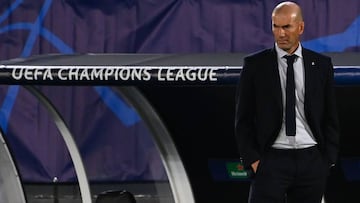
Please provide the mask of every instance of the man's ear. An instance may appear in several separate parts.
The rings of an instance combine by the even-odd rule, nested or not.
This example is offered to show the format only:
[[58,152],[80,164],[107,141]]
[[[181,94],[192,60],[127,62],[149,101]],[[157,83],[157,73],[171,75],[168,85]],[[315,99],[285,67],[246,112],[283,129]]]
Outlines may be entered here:
[[305,27],[304,22],[305,21],[303,21],[299,23],[299,33],[300,35],[303,34],[304,30],[304,25]]

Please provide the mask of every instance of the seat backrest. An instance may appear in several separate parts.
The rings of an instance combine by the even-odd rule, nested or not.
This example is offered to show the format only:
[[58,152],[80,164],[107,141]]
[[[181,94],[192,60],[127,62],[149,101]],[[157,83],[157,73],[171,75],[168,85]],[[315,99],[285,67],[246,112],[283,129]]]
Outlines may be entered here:
[[99,194],[96,199],[96,203],[136,203],[136,200],[133,194],[128,191],[124,190],[120,191],[112,190],[108,190],[110,191],[105,191]]

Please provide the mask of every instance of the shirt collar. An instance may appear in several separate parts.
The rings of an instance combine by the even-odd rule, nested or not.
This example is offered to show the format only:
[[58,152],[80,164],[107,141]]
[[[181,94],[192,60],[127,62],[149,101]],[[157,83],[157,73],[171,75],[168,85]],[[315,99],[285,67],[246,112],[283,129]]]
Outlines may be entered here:
[[[277,43],[275,43],[275,49],[277,53],[277,57],[280,59],[287,55],[290,55],[287,52],[278,47]],[[298,47],[293,54],[293,55],[297,55],[300,58],[302,58],[302,46],[300,42],[299,41],[299,45]]]

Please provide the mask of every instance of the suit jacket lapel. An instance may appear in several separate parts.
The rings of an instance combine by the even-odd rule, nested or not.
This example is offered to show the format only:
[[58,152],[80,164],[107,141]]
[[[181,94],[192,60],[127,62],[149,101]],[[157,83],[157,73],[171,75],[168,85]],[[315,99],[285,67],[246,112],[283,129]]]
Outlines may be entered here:
[[278,105],[278,107],[281,111],[282,114],[283,108],[282,91],[281,86],[280,77],[279,73],[277,57],[277,53],[274,46],[274,48],[271,51],[271,59],[269,60],[271,65],[270,65],[272,69],[271,73],[272,73],[271,77],[274,79],[275,85],[274,87],[275,89],[274,93],[276,94],[276,101]]
[[318,65],[317,62],[307,50],[303,48],[303,57],[305,76],[305,112],[307,108],[307,107],[311,101],[312,95],[317,91],[313,88],[316,87],[314,84],[316,81],[317,69]]

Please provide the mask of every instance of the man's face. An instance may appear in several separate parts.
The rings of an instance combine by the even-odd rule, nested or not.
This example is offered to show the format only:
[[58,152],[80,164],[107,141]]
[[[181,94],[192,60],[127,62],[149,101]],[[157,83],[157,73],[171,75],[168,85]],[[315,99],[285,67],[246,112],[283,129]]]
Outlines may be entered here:
[[275,41],[279,47],[290,54],[292,54],[296,49],[299,43],[300,37],[300,36],[303,32],[304,28],[304,22],[302,21],[296,20],[296,16],[290,13],[275,13],[272,17],[272,30],[274,37]]

